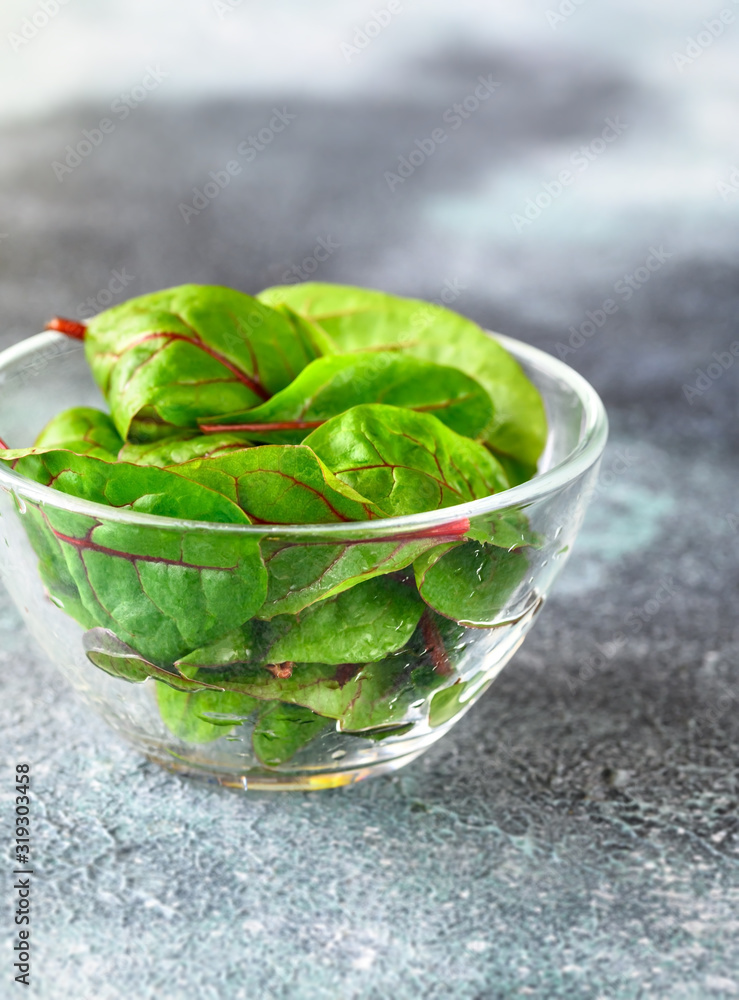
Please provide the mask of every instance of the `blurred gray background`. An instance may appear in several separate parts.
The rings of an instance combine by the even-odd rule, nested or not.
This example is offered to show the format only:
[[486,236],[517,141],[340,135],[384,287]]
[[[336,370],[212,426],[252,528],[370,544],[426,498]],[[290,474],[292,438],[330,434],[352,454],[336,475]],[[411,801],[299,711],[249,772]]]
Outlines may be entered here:
[[[190,281],[227,284],[251,292],[291,276],[364,285],[431,299],[453,296],[454,309],[560,356],[588,377],[605,398],[614,428],[599,493],[562,583],[527,643],[492,690],[440,746],[394,777],[320,796],[239,797],[161,774],[90,719],[28,640],[6,596],[0,597],[0,755],[3,763],[29,758],[37,779],[37,866],[33,996],[61,1000],[136,998],[375,1000],[417,998],[706,998],[739,996],[737,806],[739,277],[739,3],[677,0],[376,1],[161,0],[3,0],[0,29],[0,347],[35,333],[52,313],[83,317],[132,295]],[[10,933],[0,947],[2,983],[12,963]]]

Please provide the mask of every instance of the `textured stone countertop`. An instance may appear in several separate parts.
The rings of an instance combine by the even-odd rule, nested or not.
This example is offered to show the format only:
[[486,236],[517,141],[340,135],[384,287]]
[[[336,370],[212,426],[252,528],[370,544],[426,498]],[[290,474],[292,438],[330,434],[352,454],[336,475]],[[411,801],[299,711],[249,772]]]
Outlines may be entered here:
[[[58,1000],[447,1000],[657,998],[704,1000],[739,996],[739,820],[737,812],[739,521],[737,490],[739,364],[695,393],[699,373],[739,339],[739,304],[735,124],[739,78],[730,38],[720,37],[681,69],[673,57],[715,9],[608,2],[549,25],[544,4],[517,27],[501,5],[461,0],[456,22],[434,1],[426,18],[414,6],[346,72],[348,88],[339,86],[340,41],[361,18],[358,4],[321,50],[324,26],[299,22],[318,55],[304,66],[306,87],[287,78],[270,90],[188,88],[184,60],[171,48],[161,57],[172,77],[61,182],[51,163],[108,112],[123,75],[134,85],[167,33],[157,24],[134,55],[134,23],[112,2],[100,22],[72,5],[17,59],[32,92],[34,69],[52,56],[52,36],[109,53],[111,69],[86,99],[44,112],[32,107],[3,121],[0,144],[0,347],[36,332],[51,313],[74,315],[89,298],[104,306],[113,272],[126,274],[126,296],[185,281],[217,282],[255,291],[310,258],[319,238],[339,244],[314,276],[434,298],[453,287],[456,307],[486,325],[560,354],[594,383],[607,402],[613,429],[599,493],[576,550],[534,631],[488,694],[439,745],[399,773],[343,790],[309,794],[239,794],[171,776],[141,758],[85,711],[28,637],[7,594],[0,594],[0,749],[4,838],[10,839],[10,765],[21,758],[32,764],[35,855],[33,986],[25,992],[11,980],[11,933],[0,947],[0,994]],[[296,118],[199,214],[185,222],[180,207],[269,120],[276,105]],[[439,126],[449,138],[393,190],[385,174]],[[480,76],[501,84],[456,130],[445,112],[474,91]],[[248,48],[255,41],[237,9],[216,30],[229,60],[236,59],[229,30]],[[529,224],[519,218],[565,168],[575,177]],[[593,329],[586,325],[609,298],[618,310]],[[615,139],[598,144],[607,119],[617,122]],[[125,73],[113,71],[126,44]],[[413,18],[424,21],[416,49]]]

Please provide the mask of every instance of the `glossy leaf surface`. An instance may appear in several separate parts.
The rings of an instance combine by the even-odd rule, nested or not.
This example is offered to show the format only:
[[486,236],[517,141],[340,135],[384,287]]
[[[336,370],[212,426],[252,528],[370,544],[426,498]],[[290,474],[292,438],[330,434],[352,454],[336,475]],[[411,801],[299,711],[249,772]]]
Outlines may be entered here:
[[382,510],[332,474],[311,449],[303,446],[266,445],[210,458],[201,459],[170,467],[172,471],[221,494],[240,506],[254,522],[273,524],[309,524],[356,521],[382,516]]
[[49,422],[36,439],[34,447],[45,450],[55,448],[63,449],[109,461],[115,461],[122,446],[123,442],[112,420],[108,414],[90,407],[77,407],[64,411],[57,415]]
[[178,691],[166,684],[158,683],[156,687],[157,702],[162,719],[169,730],[180,739],[188,743],[201,744],[212,742],[227,735],[250,716],[261,705],[257,700],[243,694],[205,690],[193,692]]
[[260,711],[253,730],[252,743],[257,758],[266,766],[276,766],[286,763],[304,746],[333,724],[329,720],[319,716],[306,708],[293,704],[276,701],[265,704]]
[[432,415],[378,404],[356,407],[332,419],[309,435],[305,442],[338,478],[378,505],[391,516],[401,516],[460,504],[507,489],[507,481],[500,465],[485,447],[450,430]]
[[397,347],[417,357],[458,368],[480,382],[490,395],[495,409],[495,421],[486,439],[496,450],[515,458],[533,468],[541,454],[547,437],[546,415],[540,394],[523,372],[517,361],[492,337],[486,334],[477,324],[450,310],[425,302],[397,297],[373,290],[323,283],[307,283],[298,285],[273,287],[261,293],[259,298],[267,303],[282,302],[317,324],[331,336],[340,351],[349,351]]
[[500,615],[509,607],[514,594],[524,580],[529,569],[529,559],[524,551],[511,551],[473,541],[443,546],[422,556],[414,565],[417,587],[424,601],[439,614],[469,627],[488,627],[500,623]]
[[414,589],[390,578],[383,580],[370,580],[313,605],[298,615],[280,615],[267,622],[250,621],[236,631],[212,645],[195,651],[177,663],[177,669],[218,667],[238,663],[278,663],[291,662],[339,664],[349,662],[375,662],[404,647],[415,630],[424,607]]
[[85,349],[89,364],[109,404],[115,424],[121,436],[142,442],[163,437],[179,428],[197,426],[197,417],[252,407],[287,386],[308,363],[322,353],[320,346],[307,335],[310,323],[296,324],[284,311],[275,310],[241,292],[216,286],[186,285],[133,299],[103,312],[89,322],[85,336]]
[[[267,576],[256,539],[236,534],[177,528],[160,529],[144,524],[101,519],[48,506],[38,511],[35,529],[43,534],[42,565],[49,566],[45,577],[60,579],[62,604],[71,579],[87,616],[86,624],[108,628],[144,657],[164,666],[206,642],[226,634],[257,611],[266,597]],[[162,469],[108,463],[60,450],[16,459],[8,463],[30,478],[83,499],[160,515],[237,524],[249,523],[242,511],[222,495]]]
[[380,403],[430,413],[458,433],[474,439],[482,435],[493,422],[493,407],[489,396],[479,383],[458,369],[440,365],[397,352],[361,352],[321,358],[309,364],[290,385],[267,402],[251,410],[201,422],[218,426],[243,425],[244,432],[255,441],[300,443],[315,426],[359,404]]
[[243,434],[229,433],[203,435],[194,429],[175,434],[161,440],[140,444],[127,443],[122,447],[118,457],[120,461],[146,466],[166,467],[180,465],[198,458],[207,458],[228,454],[250,447],[250,443]]

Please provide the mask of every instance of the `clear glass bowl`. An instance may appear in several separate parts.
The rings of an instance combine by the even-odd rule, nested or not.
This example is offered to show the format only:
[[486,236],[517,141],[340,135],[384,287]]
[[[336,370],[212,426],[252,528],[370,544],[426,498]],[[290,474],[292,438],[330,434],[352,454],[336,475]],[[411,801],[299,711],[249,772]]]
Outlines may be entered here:
[[[391,520],[311,526],[241,526],[181,521],[92,504],[36,484],[0,465],[0,575],[32,634],[91,708],[152,761],[178,772],[206,777],[230,787],[281,790],[337,787],[402,767],[440,739],[481,696],[522,643],[565,563],[582,522],[607,437],[607,417],[597,394],[576,372],[550,356],[523,343],[499,337],[543,393],[551,431],[536,479],[498,495],[452,508]],[[257,711],[251,698],[233,698],[243,676],[267,678],[267,667],[233,665],[227,678],[206,691],[178,690],[146,673],[148,669],[109,627],[108,615],[84,628],[73,618],[78,594],[50,597],[39,570],[44,541],[38,527],[71,514],[114,532],[155,533],[160,542],[198,544],[229,535],[237,546],[247,536],[281,558],[288,572],[294,547],[310,544],[330,562],[333,555],[381,545],[391,551],[412,553],[418,545],[442,544],[468,519],[472,529],[494,530],[505,541],[499,550],[503,578],[493,607],[470,591],[470,625],[460,626],[444,618],[424,615],[417,626],[398,621],[399,632],[412,638],[378,663],[350,663],[329,667],[296,665],[290,678],[283,669],[272,668]],[[80,343],[48,332],[31,338],[0,354],[0,435],[12,447],[28,447],[48,420],[65,407],[104,404],[88,370]],[[394,572],[378,577],[387,593],[397,593],[410,568],[398,570],[396,559]],[[171,679],[177,668],[160,663],[154,673]],[[322,718],[304,711],[319,706]],[[180,714],[189,724],[176,724]]]

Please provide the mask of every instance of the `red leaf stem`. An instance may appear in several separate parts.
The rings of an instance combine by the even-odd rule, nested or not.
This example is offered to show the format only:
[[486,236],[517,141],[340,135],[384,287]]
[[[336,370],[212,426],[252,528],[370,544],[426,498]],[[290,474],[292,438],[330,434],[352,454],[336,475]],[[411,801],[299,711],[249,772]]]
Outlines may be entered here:
[[439,630],[427,611],[424,611],[420,621],[424,640],[427,650],[430,656],[436,673],[441,676],[451,676],[453,670]]
[[75,339],[84,340],[85,334],[87,329],[86,325],[77,321],[60,317],[54,317],[46,324],[45,329],[51,331],[59,332],[71,338]]
[[314,421],[291,421],[268,423],[216,424],[201,424],[199,429],[205,433],[236,432],[254,432],[313,429],[323,425],[326,420],[318,420]]

